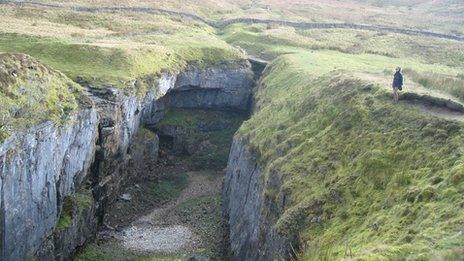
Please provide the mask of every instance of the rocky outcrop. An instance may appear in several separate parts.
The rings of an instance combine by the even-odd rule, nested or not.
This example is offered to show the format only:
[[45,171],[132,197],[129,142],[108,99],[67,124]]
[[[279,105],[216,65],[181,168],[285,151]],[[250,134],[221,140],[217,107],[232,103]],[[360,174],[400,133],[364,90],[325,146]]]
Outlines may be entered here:
[[92,89],[91,92],[98,111],[100,119],[99,130],[99,136],[96,144],[97,148],[97,153],[94,164],[92,166],[90,179],[93,185],[94,197],[98,203],[97,212],[100,219],[103,219],[105,209],[117,196],[121,187],[127,179],[128,172],[125,168],[129,159],[129,146],[143,119],[149,117],[155,101],[154,92],[149,92],[142,98],[135,96],[128,96],[115,89]]
[[[248,111],[251,94],[254,83],[254,75],[250,63],[246,60],[240,61],[228,61],[222,62],[214,66],[204,68],[194,65],[187,66],[187,69],[180,73],[175,78],[175,84],[171,85],[163,99],[164,106],[174,108],[216,109],[227,109],[241,111]],[[168,81],[167,85],[172,84],[172,80]]]
[[268,61],[255,57],[251,57],[250,55],[249,59],[248,59],[252,67],[253,72],[254,72],[256,82],[258,80],[259,80],[264,71],[269,63]]
[[0,211],[1,237],[0,246],[2,260],[25,260],[27,256],[32,256],[42,243],[45,237],[51,233],[58,220],[64,197],[75,192],[85,179],[94,157],[98,123],[97,113],[94,108],[87,108],[74,115],[65,126],[59,127],[52,123],[45,123],[15,135],[0,146],[0,180],[1,204]]
[[[101,223],[107,207],[118,195],[127,178],[129,172],[125,169],[131,157],[129,148],[132,138],[138,129],[143,117],[149,117],[155,99],[154,92],[150,92],[144,97],[128,96],[115,89],[95,89],[89,88],[90,96],[95,105],[91,108],[82,111],[63,128],[49,122],[29,130],[24,134],[19,134],[2,145],[0,162],[2,182],[2,247],[4,260],[22,260],[29,256],[39,256],[41,260],[63,260],[73,253],[75,248],[93,236]],[[60,229],[54,229],[62,215],[62,206],[65,198],[83,188],[91,190],[93,194],[93,203],[80,207],[78,215],[72,215],[71,223]]]
[[[135,95],[128,95],[119,90],[111,88],[96,88],[83,82],[79,83],[87,87],[88,95],[93,102],[85,108],[81,108],[62,126],[48,122],[17,134],[0,145],[0,242],[1,260],[24,260],[29,257],[37,257],[41,260],[66,260],[79,247],[95,235],[99,225],[103,224],[103,219],[108,207],[118,196],[130,176],[142,170],[141,165],[146,159],[156,161],[158,141],[157,137],[151,137],[149,143],[134,147],[134,137],[141,124],[156,124],[163,116],[164,108],[171,106],[184,106],[190,108],[218,108],[222,106],[239,110],[247,108],[253,82],[253,74],[247,61],[222,63],[208,68],[198,68],[192,65],[184,72],[177,75],[163,74],[159,79],[147,81],[150,91],[142,97]],[[193,91],[197,91],[200,96],[189,101],[186,100]],[[175,93],[179,100],[171,97],[171,93]]]
[[129,175],[129,180],[139,180],[138,178],[142,176],[146,176],[146,173],[154,173],[158,159],[159,149],[159,137],[155,133],[151,131],[146,129],[142,129],[136,134],[132,143],[130,147],[130,158],[128,167]]
[[233,260],[285,260],[289,259],[291,246],[295,238],[279,235],[274,227],[275,222],[279,215],[283,210],[286,201],[282,199],[278,206],[273,201],[266,199],[264,191],[270,187],[278,189],[279,181],[275,179],[270,179],[265,183],[262,169],[251,152],[245,140],[235,137],[231,150],[223,188],[224,212],[228,226],[230,246],[230,258]]

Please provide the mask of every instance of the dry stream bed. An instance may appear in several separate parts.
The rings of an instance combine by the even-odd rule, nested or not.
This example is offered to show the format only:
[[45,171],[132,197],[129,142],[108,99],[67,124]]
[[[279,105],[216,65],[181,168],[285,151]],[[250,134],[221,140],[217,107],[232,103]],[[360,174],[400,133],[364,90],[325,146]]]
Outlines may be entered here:
[[[243,116],[229,112],[185,111],[177,111],[168,115],[165,126],[183,126],[188,129],[171,137],[161,130],[157,131],[160,138],[159,160],[151,166],[130,175],[130,179],[118,199],[110,208],[104,218],[104,223],[95,241],[84,248],[76,255],[75,260],[227,260],[226,242],[227,236],[222,214],[222,201],[221,194],[226,162],[233,135],[243,121]],[[157,128],[162,129],[163,121]],[[168,117],[175,117],[175,122]]]

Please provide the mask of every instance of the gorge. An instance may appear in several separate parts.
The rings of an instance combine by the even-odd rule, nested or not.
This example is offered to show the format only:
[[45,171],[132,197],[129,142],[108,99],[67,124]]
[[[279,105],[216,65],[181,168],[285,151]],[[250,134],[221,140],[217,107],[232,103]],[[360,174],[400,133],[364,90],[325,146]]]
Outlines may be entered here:
[[[146,171],[142,166],[155,163],[158,158],[158,139],[151,136],[151,140],[135,140],[141,144],[139,151],[133,149],[134,138],[141,127],[158,131],[164,139],[176,140],[176,145],[182,153],[184,144],[176,131],[166,127],[159,129],[156,124],[163,118],[167,110],[173,109],[229,111],[244,114],[249,112],[255,78],[251,64],[246,60],[221,62],[212,66],[190,65],[183,71],[175,75],[169,74],[143,79],[149,87],[147,93],[142,95],[131,95],[117,89],[90,85],[83,81],[79,82],[85,89],[86,102],[80,104],[77,112],[61,125],[49,121],[16,134],[6,140],[1,147],[1,190],[2,256],[4,260],[21,260],[34,257],[40,260],[65,260],[75,253],[76,249],[95,237],[99,227],[103,225],[105,214],[118,197],[132,175],[139,174],[128,168],[138,167],[142,171]],[[27,63],[30,57],[24,56],[15,56],[22,63]],[[227,187],[244,185],[226,183]],[[258,68],[255,72],[259,73],[264,68]],[[137,80],[134,85],[140,84]]]
[[[204,0],[72,0],[0,0],[0,260],[11,261],[73,260],[77,261],[220,260],[460,260],[464,255],[464,49],[464,7],[462,1],[450,0],[323,0],[264,0],[260,1]],[[398,99],[392,99],[392,78],[400,79],[397,70],[404,80]]]

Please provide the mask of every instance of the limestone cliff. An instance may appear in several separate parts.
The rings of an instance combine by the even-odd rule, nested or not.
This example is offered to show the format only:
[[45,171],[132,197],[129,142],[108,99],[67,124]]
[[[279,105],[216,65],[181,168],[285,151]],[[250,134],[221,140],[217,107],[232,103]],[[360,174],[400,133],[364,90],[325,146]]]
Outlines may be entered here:
[[117,89],[86,86],[92,103],[80,108],[63,126],[49,122],[43,123],[12,136],[0,145],[0,251],[2,260],[22,260],[34,256],[42,260],[64,260],[74,253],[76,247],[83,245],[88,239],[93,237],[101,224],[107,208],[116,198],[131,172],[129,163],[133,154],[140,155],[130,150],[133,138],[141,124],[154,124],[162,118],[164,109],[171,107],[202,108],[231,108],[246,111],[253,83],[253,73],[247,60],[217,64],[207,67],[188,66],[186,70],[178,74],[164,74],[153,82],[145,96],[129,95]]
[[245,60],[241,61],[224,61],[212,67],[200,67],[193,65],[188,66],[184,71],[175,76],[176,80],[174,85],[171,85],[163,101],[166,106],[176,108],[192,108],[215,109],[228,109],[240,111],[246,111],[248,110],[253,84],[254,86],[254,75],[249,62]]
[[292,244],[295,239],[291,237],[286,237],[279,235],[273,225],[279,214],[283,211],[285,204],[285,199],[281,200],[278,205],[271,201],[266,199],[264,191],[270,188],[278,189],[280,183],[278,180],[272,179],[265,183],[262,168],[257,162],[245,140],[236,136],[232,145],[223,188],[224,212],[228,227],[230,246],[230,258],[233,260],[286,260],[290,258]]
[[1,207],[0,211],[1,231],[2,238],[1,245],[3,260],[21,260],[38,249],[47,234],[52,231],[57,222],[59,215],[63,198],[76,190],[84,179],[93,160],[98,123],[96,110],[92,107],[81,111],[75,116],[64,127],[58,127],[51,123],[45,123],[13,136],[0,146],[0,177]]

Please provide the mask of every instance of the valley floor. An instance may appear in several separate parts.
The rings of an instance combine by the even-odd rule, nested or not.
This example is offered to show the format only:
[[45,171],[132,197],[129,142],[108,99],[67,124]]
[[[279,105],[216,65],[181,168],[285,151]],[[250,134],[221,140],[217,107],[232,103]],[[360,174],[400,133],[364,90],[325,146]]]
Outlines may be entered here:
[[159,165],[155,172],[162,174],[158,180],[153,176],[148,175],[138,179],[138,183],[130,185],[108,214],[105,229],[100,232],[97,242],[85,248],[74,260],[166,260],[188,259],[194,257],[201,260],[210,258],[221,259],[224,255],[224,232],[221,214],[221,198],[220,194],[223,176],[222,171],[206,170],[193,171],[186,165],[182,163],[182,159],[175,159],[179,162],[175,164],[165,161]]
[[[95,242],[88,245],[76,255],[75,260],[83,261],[98,260],[218,260],[227,259],[227,236],[225,222],[222,216],[222,197],[221,192],[226,164],[233,135],[244,120],[244,116],[238,113],[221,111],[170,109],[156,126],[152,126],[158,135],[155,142],[159,156],[157,160],[144,158],[140,161],[140,154],[147,146],[147,141],[155,134],[150,130],[142,128],[136,136],[131,152],[132,158],[128,168],[130,178],[118,199],[107,211],[101,229]],[[174,129],[179,132],[168,132]]]

